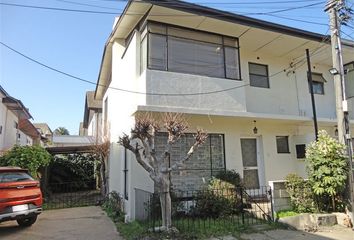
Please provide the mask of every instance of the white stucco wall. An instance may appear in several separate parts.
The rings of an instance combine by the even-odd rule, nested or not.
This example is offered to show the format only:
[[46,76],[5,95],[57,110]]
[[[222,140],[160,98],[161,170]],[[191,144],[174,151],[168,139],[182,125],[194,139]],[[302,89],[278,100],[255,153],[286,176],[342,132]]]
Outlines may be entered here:
[[[138,105],[145,104],[146,100],[144,95],[135,94],[119,91],[112,88],[124,89],[143,92],[145,91],[145,73],[140,77],[140,50],[139,52],[140,40],[138,35],[134,34],[128,48],[124,53],[125,49],[122,42],[118,40],[113,43],[112,52],[112,80],[109,88],[106,92],[103,99],[103,122],[107,121],[104,118],[105,114],[104,103],[108,97],[108,107],[107,120],[110,130],[110,138],[112,145],[109,162],[109,191],[115,191],[124,194],[124,149],[117,144],[119,137],[125,133],[129,134],[134,123],[134,119],[133,115],[136,110]],[[135,215],[134,208],[130,205],[135,203],[135,196],[134,189],[139,188],[143,190],[151,191],[153,186],[146,173],[134,160],[129,152],[127,158],[128,180],[127,178],[128,194],[129,200],[125,202],[128,219]]]
[[[127,217],[131,220],[135,215],[135,189],[139,189],[152,192],[153,184],[148,175],[138,164],[130,152],[125,156],[125,150],[116,143],[123,133],[129,134],[134,122],[133,115],[139,106],[159,106],[176,109],[190,110],[187,116],[192,132],[198,125],[211,133],[222,133],[225,137],[226,168],[235,169],[243,175],[243,169],[240,138],[256,137],[258,142],[258,152],[260,160],[260,185],[267,185],[268,181],[284,179],[288,173],[295,172],[303,176],[306,174],[304,161],[296,158],[295,144],[308,144],[314,138],[313,127],[310,121],[312,114],[311,102],[308,88],[306,64],[293,72],[282,73],[270,78],[270,88],[266,89],[242,85],[249,85],[248,62],[268,64],[270,76],[288,67],[291,60],[260,55],[242,48],[242,44],[248,44],[241,41],[241,67],[242,81],[208,77],[189,74],[150,70],[140,73],[140,34],[135,32],[126,50],[125,40],[119,39],[115,40],[112,47],[112,70],[110,87],[103,96],[103,116],[105,116],[104,102],[108,98],[108,108],[107,119],[102,119],[102,122],[108,121],[110,138],[112,144],[109,161],[109,190],[124,194],[124,159],[127,159],[128,178],[127,183],[129,200],[125,201]],[[335,119],[335,103],[332,78],[327,72],[328,66],[315,65],[313,71],[322,73],[327,81],[324,85],[324,95],[315,95],[318,118]],[[212,112],[266,113],[273,116],[268,119],[257,119],[258,134],[253,134],[254,120],[251,116],[235,117],[217,116],[213,116]],[[232,87],[239,87],[233,90],[212,94],[179,97],[171,96],[158,96],[130,93],[116,89],[123,89],[137,92],[160,93],[190,93],[215,91]],[[290,153],[277,153],[276,144],[276,136],[289,136],[289,143]],[[335,122],[327,122],[325,126],[320,124],[320,129],[324,128],[333,134]],[[278,115],[287,115],[286,120],[275,120]],[[196,115],[195,112],[202,112],[207,115]]]
[[4,97],[0,92],[0,126],[2,127],[2,131],[0,135],[0,151],[4,149],[5,138],[6,120],[7,110],[6,106],[2,103],[2,98]]
[[93,136],[98,138],[96,139],[100,139],[102,136],[102,113],[95,112],[97,113],[94,113],[92,118],[88,126],[87,131],[87,136]]
[[[192,109],[198,109],[226,111],[261,113],[312,117],[312,108],[310,95],[308,85],[306,63],[302,66],[294,71],[292,70],[287,73],[281,70],[288,68],[291,60],[283,58],[276,58],[266,55],[258,59],[260,55],[241,49],[241,67],[242,81],[180,73],[152,70],[146,70],[146,91],[150,93],[192,93],[216,91],[236,87],[240,87],[232,90],[213,94],[190,96],[146,96],[146,105],[157,106],[167,106],[180,107]],[[324,78],[328,81],[324,85],[324,95],[315,94],[316,107],[317,117],[322,118],[335,119],[335,102],[332,77],[328,72],[330,66],[320,65],[314,65],[313,72],[323,73]],[[270,88],[262,88],[250,86],[248,64],[250,62],[268,65],[269,75],[269,82]],[[282,72],[276,75],[273,74]]]
[[7,111],[6,117],[5,130],[4,135],[3,150],[9,149],[10,148],[17,143],[17,133],[19,133],[18,129],[16,129],[14,125],[16,121],[16,123],[18,123],[18,119],[16,115],[12,112],[11,111]]

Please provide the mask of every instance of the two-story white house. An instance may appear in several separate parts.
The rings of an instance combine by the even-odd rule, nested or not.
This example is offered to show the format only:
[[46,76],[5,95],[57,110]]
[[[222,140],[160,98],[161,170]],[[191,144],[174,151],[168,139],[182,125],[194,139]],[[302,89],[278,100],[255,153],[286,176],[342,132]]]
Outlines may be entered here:
[[28,110],[21,101],[11,96],[0,86],[0,147],[0,154],[8,150],[15,145],[28,145],[39,144],[40,140],[40,134],[29,120],[33,118]]
[[[132,219],[138,215],[134,207],[137,200],[137,190],[153,192],[153,183],[131,154],[117,144],[118,139],[124,132],[129,134],[134,122],[136,113],[147,112],[154,114],[169,112],[184,113],[191,126],[192,133],[198,126],[204,129],[210,134],[208,140],[187,164],[185,175],[172,174],[173,188],[181,190],[190,190],[198,188],[216,172],[225,169],[234,169],[240,173],[247,187],[255,189],[268,185],[268,181],[284,179],[287,174],[294,172],[306,176],[304,157],[305,145],[315,138],[312,109],[309,87],[305,50],[310,49],[313,84],[319,128],[324,129],[334,136],[336,131],[336,117],[333,79],[328,70],[332,65],[331,50],[328,36],[234,14],[190,3],[172,0],[160,1],[141,0],[128,2],[123,14],[117,20],[105,46],[95,95],[95,99],[102,102],[102,129],[108,131],[112,144],[109,162],[109,191],[116,191],[125,196],[127,216]],[[348,64],[354,61],[354,42],[343,41],[343,60]],[[185,154],[189,144],[178,143],[174,155]],[[353,100],[350,100],[350,112],[354,110]],[[163,144],[164,135],[160,135],[159,142]],[[187,134],[184,142],[188,142],[191,135]]]

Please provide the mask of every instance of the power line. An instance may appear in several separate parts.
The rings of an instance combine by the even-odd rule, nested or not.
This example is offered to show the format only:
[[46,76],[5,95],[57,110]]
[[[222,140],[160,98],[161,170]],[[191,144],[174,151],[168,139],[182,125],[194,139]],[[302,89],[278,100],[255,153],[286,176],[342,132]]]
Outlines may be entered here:
[[276,15],[274,14],[265,14],[265,15],[278,18],[283,19],[294,21],[306,23],[318,25],[324,26],[328,26],[328,24],[315,22],[311,21],[296,19],[288,17]]
[[[98,14],[119,15],[121,14],[121,12],[117,12],[95,11],[89,10],[71,9],[67,8],[45,7],[41,6],[25,5],[20,4],[4,3],[0,3],[0,5],[10,6],[15,7],[34,8],[35,9],[50,10],[59,11],[74,12],[85,13]],[[276,15],[273,13],[264,13],[260,12],[258,13],[236,12],[231,12],[234,13],[244,15],[261,15],[275,17],[277,18],[306,23],[318,25],[327,26],[327,24],[304,20],[297,19],[283,16]],[[199,17],[199,15],[191,15],[179,14],[181,15],[173,14],[151,14],[151,16],[159,16],[192,17]],[[126,15],[142,15],[144,14],[138,13],[126,13]],[[58,0],[56,1],[68,2],[70,1],[62,0]],[[281,10],[282,11],[288,11],[289,9],[290,8]],[[209,16],[218,16],[214,14]],[[279,11],[275,11],[273,12],[277,12]],[[121,9],[116,9],[119,10]]]
[[62,0],[56,0],[54,1],[60,2],[67,3],[75,5],[85,6],[99,8],[104,9],[108,9],[117,10],[117,8],[109,7],[102,6],[98,5],[91,4],[81,3],[72,1]]
[[[141,92],[124,89],[104,85],[100,84],[94,82],[65,72],[50,66],[32,58],[0,41],[1,45],[21,56],[41,66],[66,76],[77,80],[83,82],[93,85],[98,86],[129,93],[142,95],[161,96],[186,96],[207,95],[214,94],[229,91],[240,88],[245,87],[250,85],[250,83],[237,86],[224,89],[203,92],[187,93],[155,93]],[[305,60],[304,56],[303,58],[296,62],[292,64],[288,67],[269,76],[268,78],[271,78],[282,73],[283,73],[292,68],[299,68],[295,66],[301,63]],[[320,45],[326,43],[328,36],[325,36],[319,44]],[[312,52],[311,56],[318,54],[317,50],[323,46],[320,46]]]
[[[212,91],[201,92],[191,93],[150,93],[134,91],[119,88],[108,86],[102,84],[98,84],[89,80],[84,79],[65,72],[57,69],[41,62],[30,57],[13,48],[2,42],[0,42],[1,45],[23,57],[29,60],[46,68],[66,76],[92,85],[104,87],[120,91],[129,93],[145,95],[162,96],[185,96],[206,95],[213,94],[217,93],[224,92],[244,87],[251,85],[249,83],[238,86]],[[268,77],[270,78],[282,73],[289,69],[293,67],[294,66],[291,66],[287,68],[273,74]],[[295,63],[294,65],[298,64],[299,63]]]
[[[96,11],[88,10],[76,9],[64,8],[50,7],[31,5],[16,4],[10,3],[0,3],[0,5],[16,7],[29,8],[46,10],[63,11],[71,12],[90,13],[99,14],[118,15],[122,14],[122,12],[118,12]],[[311,6],[319,5],[325,3],[322,1],[317,3],[301,6],[288,8],[274,11],[266,12],[260,12],[242,13],[240,14],[247,15],[266,15],[271,14],[288,11],[304,8]],[[151,14],[151,16],[168,16],[179,17],[177,16],[186,17],[192,17],[194,16],[199,17],[199,15],[189,14],[191,15],[181,14]],[[126,15],[143,15],[145,14],[139,13],[126,13]],[[208,15],[206,14],[202,16],[218,16],[218,15],[222,16],[225,14],[214,14]],[[118,9],[116,10],[123,11],[122,9]],[[237,12],[229,12],[232,13],[236,13],[237,15]],[[172,4],[168,5],[171,6]]]
[[[22,53],[2,42],[0,42],[0,44],[12,51],[31,61],[44,67],[51,70],[64,75],[68,77],[73,78],[80,81],[97,86],[105,87],[108,88],[120,91],[129,93],[145,95],[162,96],[185,96],[204,95],[213,94],[232,90],[244,87],[249,85],[250,84],[246,84],[229,88],[219,90],[203,92],[189,93],[150,93],[134,91],[118,88],[96,83],[89,80],[84,79],[65,72],[57,69],[41,62],[30,57]],[[280,71],[278,74],[284,71]]]
[[0,3],[0,5],[16,7],[29,8],[39,9],[48,10],[60,11],[69,12],[73,12],[88,13],[107,14],[114,15],[118,15],[122,13],[112,12],[106,12],[86,10],[74,9],[65,8],[47,7],[37,6],[31,5],[27,5],[11,3]]

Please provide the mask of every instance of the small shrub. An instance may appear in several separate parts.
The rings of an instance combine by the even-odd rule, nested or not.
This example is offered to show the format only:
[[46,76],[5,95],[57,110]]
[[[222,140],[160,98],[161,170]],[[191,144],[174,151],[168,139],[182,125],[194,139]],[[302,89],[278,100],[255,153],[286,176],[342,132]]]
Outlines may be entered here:
[[239,213],[242,207],[242,203],[235,187],[231,183],[214,178],[210,182],[210,183],[206,191],[201,191],[197,194],[195,206],[192,209],[192,215],[203,218],[217,218],[234,214]]
[[281,218],[293,216],[299,215],[299,213],[292,210],[280,210],[282,211],[278,211],[277,214],[277,218]]
[[102,205],[102,207],[106,212],[107,214],[114,222],[123,221],[124,216],[123,205],[123,200],[119,195],[117,192],[113,191],[114,192],[110,192],[109,194]]
[[310,183],[302,178],[296,174],[290,174],[286,176],[286,181],[285,185],[286,189],[290,196],[291,204],[293,208],[296,212],[311,212],[315,211],[313,196]]
[[227,170],[219,172],[216,176],[215,174],[215,178],[222,180],[231,184],[235,186],[236,187],[243,187],[242,180],[239,173],[238,173],[234,170]]

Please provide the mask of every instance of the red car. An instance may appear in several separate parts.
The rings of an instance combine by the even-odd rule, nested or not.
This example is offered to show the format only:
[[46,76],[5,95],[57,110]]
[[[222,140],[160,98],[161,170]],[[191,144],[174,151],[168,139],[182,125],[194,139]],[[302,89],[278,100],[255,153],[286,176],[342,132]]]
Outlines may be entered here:
[[39,182],[35,180],[29,175],[27,170],[19,168],[13,167],[0,167],[0,222],[14,220],[21,226],[30,226],[36,221],[37,217],[42,211],[42,195]]

